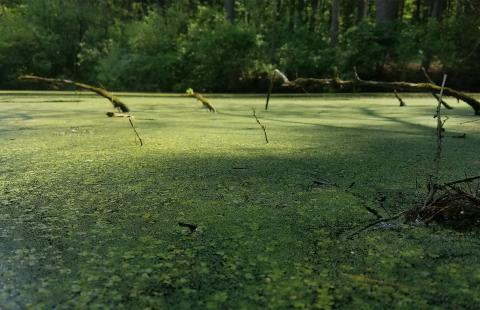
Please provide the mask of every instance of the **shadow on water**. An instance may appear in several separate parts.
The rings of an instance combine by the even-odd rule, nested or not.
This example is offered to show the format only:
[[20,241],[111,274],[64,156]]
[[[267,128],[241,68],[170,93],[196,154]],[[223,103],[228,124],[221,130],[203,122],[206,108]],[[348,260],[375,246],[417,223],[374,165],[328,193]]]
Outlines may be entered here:
[[[422,264],[431,243],[439,234],[431,234],[415,239],[416,233],[399,233],[396,228],[380,230],[361,240],[337,243],[339,235],[371,220],[372,216],[363,207],[364,202],[341,190],[355,182],[352,190],[373,199],[370,206],[376,209],[375,199],[379,192],[413,192],[430,171],[435,145],[433,128],[362,108],[360,120],[363,116],[395,124],[394,129],[373,128],[358,124],[339,126],[283,119],[281,115],[266,115],[260,119],[293,126],[279,133],[300,135],[304,140],[286,149],[280,142],[267,145],[260,139],[258,144],[218,140],[198,142],[201,132],[185,145],[181,136],[169,139],[161,135],[148,137],[148,133],[164,129],[162,121],[171,117],[182,127],[182,116],[191,111],[159,111],[157,123],[149,122],[140,126],[148,143],[142,148],[128,147],[122,138],[113,137],[99,144],[84,145],[65,139],[43,149],[41,154],[18,156],[13,161],[3,156],[2,223],[10,223],[1,227],[5,242],[1,244],[2,267],[12,273],[1,285],[13,286],[17,295],[10,298],[21,308],[28,303],[41,301],[52,307],[83,299],[91,291],[95,301],[112,302],[107,283],[111,283],[124,302],[133,304],[142,298],[161,298],[172,307],[179,301],[195,302],[191,295],[203,302],[217,292],[227,290],[231,296],[264,296],[264,292],[293,281],[294,277],[314,282],[315,295],[322,283],[332,283],[332,294],[342,287],[352,288],[354,297],[360,285],[339,279],[337,271],[364,274],[374,263],[382,278],[392,279],[401,275],[403,281],[412,286],[429,277],[409,278],[413,264]],[[478,175],[480,167],[471,165],[469,160],[478,158],[480,138],[473,136],[465,140],[453,139],[446,144],[442,169],[449,179],[463,176],[463,171]],[[460,259],[476,262],[478,253],[471,250],[479,246],[469,239],[462,239],[467,250]],[[179,221],[197,224],[200,230],[191,235],[178,226]],[[403,294],[378,284],[376,290],[394,299]],[[219,116],[251,118],[253,128],[256,122],[246,109],[244,114],[221,112]],[[207,120],[194,125],[195,130],[209,126],[215,115],[199,114]],[[391,203],[392,211],[411,206],[412,200]],[[439,256],[429,262],[439,268],[449,267],[447,262]],[[459,245],[454,235],[446,248],[444,242],[434,251]],[[319,180],[337,183],[340,188],[317,185]],[[298,272],[298,265],[314,267],[304,274]],[[396,244],[390,249],[390,240],[409,248],[400,252]],[[430,292],[420,296],[426,300],[435,301]],[[75,113],[70,113],[50,117],[74,117]],[[462,157],[448,158],[460,149]],[[147,114],[139,112],[139,125]],[[295,287],[287,286],[286,291],[294,293]],[[162,143],[175,145],[168,150]],[[477,283],[469,279],[467,285]]]

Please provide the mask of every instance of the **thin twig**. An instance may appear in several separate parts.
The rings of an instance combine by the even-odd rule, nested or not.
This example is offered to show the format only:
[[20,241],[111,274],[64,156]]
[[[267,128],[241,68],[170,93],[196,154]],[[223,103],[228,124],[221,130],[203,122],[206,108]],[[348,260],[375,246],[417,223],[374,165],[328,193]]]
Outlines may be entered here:
[[387,222],[398,219],[399,218],[407,212],[408,211],[403,211],[391,217],[386,218],[382,218],[370,223],[369,224],[354,232],[349,235],[349,238],[352,238],[362,232],[369,228],[378,224],[381,223]]
[[128,118],[130,124],[139,140],[140,144],[140,146],[143,146],[143,142],[135,127],[133,123],[132,118],[130,115]]
[[[269,103],[275,80],[279,79],[282,81],[282,85],[285,86],[290,85],[290,82],[286,75],[279,70],[275,69],[272,74],[270,80],[270,82],[265,105],[265,110],[268,110],[269,104]],[[301,85],[296,85],[296,87],[299,87],[305,94],[310,95],[310,93]]]
[[[383,218],[381,214],[376,210],[368,206],[367,204],[369,201],[373,203],[374,202],[379,202],[378,200],[374,201],[373,199],[367,198],[367,197],[353,191],[351,189],[355,183],[356,182],[352,182],[347,188],[344,188],[339,185],[335,183],[330,183],[328,184],[338,189],[343,190],[347,193],[353,196],[362,200],[363,202],[362,206],[364,207],[366,211],[367,211],[373,215],[378,219],[379,219]],[[386,213],[388,213],[385,208],[382,209],[384,209]]]
[[442,120],[441,110],[442,104],[443,91],[446,83],[447,75],[445,74],[443,78],[442,84],[439,97],[435,116],[437,119],[436,138],[437,136],[437,147],[435,156],[434,161],[432,180],[431,178],[429,192],[426,199],[424,203],[424,208],[431,201],[435,194],[438,188],[438,182],[439,178],[440,166],[442,152],[442,148],[443,128],[444,123]]
[[274,82],[276,75],[276,71],[273,71],[272,76],[271,74],[270,82],[267,95],[265,107],[265,110],[268,110],[268,107],[271,94],[273,88]]
[[448,206],[442,208],[436,212],[431,216],[427,219],[423,221],[427,224],[431,222],[431,221],[435,219],[436,216],[445,211],[448,209],[453,207],[452,205],[448,205]]
[[[466,184],[471,194],[475,194],[474,193],[471,187],[470,182],[467,182]],[[468,178],[467,172],[465,171],[464,170],[465,178]]]
[[480,198],[477,197],[464,191],[461,189],[451,185],[448,186],[446,186],[459,194],[463,196],[471,201],[477,205],[474,206],[478,207],[480,204]]
[[468,123],[476,122],[480,121],[479,119],[475,120],[474,120],[462,122],[460,124],[462,125]]
[[[435,82],[433,81],[424,67],[422,67],[422,70],[427,81],[428,82],[432,84],[435,84]],[[453,109],[453,107],[452,107],[448,104],[442,99],[441,102],[443,106],[447,109]],[[441,100],[435,92],[432,92],[432,96],[438,100],[436,101]]]
[[480,176],[476,176],[474,177],[470,177],[463,179],[455,181],[449,182],[450,183],[445,183],[444,186],[449,186],[461,183],[463,183],[475,181],[475,180],[480,179]]
[[267,137],[266,127],[261,123],[256,115],[256,113],[255,108],[252,108],[253,112],[253,115],[256,120],[256,121],[259,125],[262,130],[263,130],[266,143],[269,143],[268,136]]
[[397,99],[399,102],[400,107],[406,106],[405,102],[403,100],[399,95],[396,89],[394,89],[394,94]]
[[123,113],[108,112],[105,114],[109,117],[117,117],[128,118],[130,124],[135,133],[136,137],[138,137],[140,144],[140,146],[143,146],[143,142],[134,125],[132,119],[134,118],[131,115]]

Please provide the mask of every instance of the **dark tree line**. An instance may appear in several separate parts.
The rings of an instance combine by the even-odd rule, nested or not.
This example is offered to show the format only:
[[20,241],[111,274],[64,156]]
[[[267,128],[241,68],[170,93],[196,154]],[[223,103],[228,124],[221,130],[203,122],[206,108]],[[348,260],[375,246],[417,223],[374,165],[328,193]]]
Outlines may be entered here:
[[449,83],[456,87],[473,90],[480,90],[480,0],[271,0],[146,0],[142,1],[120,0],[3,0],[0,5],[0,88],[25,87],[15,79],[20,74],[34,74],[52,77],[76,79],[93,84],[101,83],[107,87],[114,89],[148,91],[181,91],[189,87],[203,91],[261,91],[265,90],[267,74],[277,67],[292,77],[330,77],[337,73],[346,78],[350,77],[354,66],[364,78],[419,81],[424,79],[420,67],[426,67],[434,78],[444,72],[449,73]]

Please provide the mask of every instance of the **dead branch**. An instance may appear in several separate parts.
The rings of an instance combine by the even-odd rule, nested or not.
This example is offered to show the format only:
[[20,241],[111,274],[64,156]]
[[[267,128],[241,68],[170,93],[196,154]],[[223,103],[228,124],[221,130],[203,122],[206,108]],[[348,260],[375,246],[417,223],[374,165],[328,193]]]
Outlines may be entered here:
[[255,108],[252,108],[253,112],[253,116],[260,127],[263,131],[266,143],[269,143],[268,136],[267,137],[266,127],[261,123],[256,115],[256,113]]
[[122,113],[108,112],[105,114],[109,117],[132,117],[131,115]]
[[115,117],[128,118],[128,120],[136,136],[139,140],[140,146],[143,146],[143,141],[140,136],[133,123],[133,116],[126,114],[120,113],[108,112],[105,114],[109,117]]
[[397,99],[399,102],[400,107],[406,106],[405,102],[403,100],[399,95],[396,89],[394,89],[394,94]]
[[275,69],[272,74],[270,80],[269,87],[266,100],[265,109],[266,110],[268,110],[269,102],[271,95],[272,90],[276,79],[281,79],[283,84],[289,82],[288,78],[279,70],[277,69]]
[[272,76],[271,75],[269,86],[266,100],[265,109],[266,110],[268,110],[268,107],[271,94],[273,88],[274,82],[276,75],[276,71],[273,71]]
[[188,97],[192,97],[196,99],[197,99],[197,101],[201,102],[204,108],[208,109],[211,112],[215,113],[216,111],[216,110],[207,99],[203,97],[200,93],[194,92],[192,88],[188,88],[190,89],[187,89],[186,93]]
[[[428,73],[424,67],[422,67],[422,70],[426,79],[428,83],[435,84],[436,84],[431,78]],[[441,102],[443,106],[447,109],[453,109],[453,107],[452,107],[442,99]],[[437,101],[440,100],[439,96],[434,92],[432,92],[432,95]]]
[[132,119],[132,117],[128,117],[129,122],[133,130],[136,135],[136,137],[138,137],[140,145],[141,146],[143,146],[143,142],[134,125]]
[[370,202],[380,202],[377,200],[373,200],[370,198],[361,194],[351,190],[351,188],[355,185],[355,181],[351,183],[348,187],[345,188],[341,186],[336,183],[332,183],[326,180],[316,180],[313,182],[315,185],[322,186],[332,186],[338,189],[342,190],[351,195],[363,201],[362,207],[364,207],[366,211],[367,211],[373,215],[378,219],[379,219],[383,218],[381,214],[376,210],[368,206],[369,201]]
[[424,207],[431,203],[438,188],[439,184],[439,178],[440,166],[442,151],[442,141],[444,129],[444,122],[442,119],[441,111],[443,94],[447,77],[446,73],[443,78],[442,85],[438,99],[438,102],[435,117],[437,118],[436,137],[437,145],[436,152],[434,160],[434,164],[432,177],[430,180],[429,188],[429,192],[425,201]]
[[470,177],[459,180],[454,181],[447,183],[444,184],[444,186],[449,186],[461,183],[467,183],[472,182],[478,179],[480,179],[480,176],[476,176],[474,177]]
[[[441,91],[441,87],[435,84],[427,83],[393,82],[361,80],[355,70],[354,75],[354,79],[350,80],[343,80],[337,77],[329,79],[307,78],[298,78],[292,81],[285,80],[282,86],[287,87],[301,88],[305,89],[312,88],[320,88],[326,86],[334,88],[338,88],[359,86],[372,88],[393,90],[402,91],[427,91],[436,93]],[[445,86],[444,91],[443,90],[444,95],[453,97],[466,103],[474,110],[475,115],[480,115],[480,102],[474,98],[464,93]]]
[[406,212],[407,211],[403,211],[393,216],[386,218],[381,218],[377,220],[372,222],[365,226],[357,230],[349,235],[349,238],[352,238],[357,235],[371,227],[372,227],[378,224],[387,222],[392,221],[398,219],[403,216]]
[[86,90],[91,91],[107,99],[111,102],[113,106],[123,112],[130,112],[129,108],[124,103],[104,89],[86,84],[80,83],[74,81],[63,79],[55,79],[42,77],[31,75],[23,75],[18,77],[19,80],[39,82],[51,84],[55,86],[65,86],[67,85]]
[[455,186],[451,185],[447,185],[447,187],[466,198],[472,202],[476,204],[476,206],[480,208],[480,198],[477,197]]

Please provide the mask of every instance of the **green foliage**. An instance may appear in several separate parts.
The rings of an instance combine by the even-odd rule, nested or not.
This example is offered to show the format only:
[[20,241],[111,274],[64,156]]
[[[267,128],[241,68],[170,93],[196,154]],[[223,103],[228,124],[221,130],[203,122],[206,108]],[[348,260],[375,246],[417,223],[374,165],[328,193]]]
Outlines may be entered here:
[[202,91],[264,91],[271,68],[279,68],[291,77],[304,76],[326,77],[338,70],[341,75],[349,76],[356,65],[363,76],[375,79],[424,79],[418,69],[422,65],[439,74],[442,70],[450,73],[449,86],[474,89],[480,87],[480,66],[476,60],[480,54],[480,22],[476,15],[479,0],[451,1],[448,9],[438,16],[432,16],[432,5],[443,1],[419,1],[405,1],[403,17],[387,23],[375,21],[373,6],[365,17],[360,2],[340,1],[339,43],[334,46],[330,43],[330,5],[321,4],[317,1],[266,1],[246,0],[236,1],[236,19],[234,23],[227,22],[222,1],[193,0],[169,1],[19,0],[3,1],[0,10],[0,88],[21,87],[15,76],[24,73],[32,73],[53,77],[66,77],[96,84],[100,82],[107,87],[117,90],[180,91],[191,85]]
[[281,45],[278,51],[278,63],[280,68],[287,68],[286,74],[291,77],[302,76],[314,77],[321,76],[332,72],[332,68],[335,64],[336,50],[332,48],[329,48],[327,40],[322,36],[317,33],[310,32],[306,29],[296,29],[292,36],[284,39],[286,42]]
[[178,37],[186,28],[187,16],[175,6],[164,12],[157,10],[149,11],[148,15],[139,20],[133,20],[124,25],[117,25],[115,29],[112,42],[106,55],[99,60],[98,71],[99,79],[106,85],[115,89],[129,88],[141,90],[156,90],[161,91],[172,90],[172,86],[178,78],[178,66],[180,62],[178,51]]
[[15,9],[8,9],[4,12],[0,21],[0,83],[2,82],[7,86],[13,86],[19,74],[23,73],[27,70],[41,74],[49,74],[52,65],[46,54],[42,49],[44,43],[35,34],[35,29],[30,24],[25,12],[25,8],[19,8]]
[[132,22],[126,26],[126,30],[121,32],[117,41],[124,40],[124,44],[114,44],[107,55],[99,62],[99,77],[107,85],[114,88],[134,87],[134,89],[147,90],[179,91],[190,85],[202,90],[235,90],[241,84],[240,80],[244,74],[254,63],[253,52],[256,47],[256,38],[254,32],[245,26],[233,25],[226,23],[221,15],[207,8],[203,8],[191,19],[183,15],[180,4],[165,11],[154,10],[141,20]]
[[203,8],[190,25],[180,44],[182,64],[181,68],[183,79],[179,83],[178,87],[182,88],[191,85],[203,91],[216,91],[225,90],[234,91],[238,89],[247,70],[253,66],[254,60],[254,52],[257,45],[256,36],[253,30],[244,25],[232,25],[224,21],[223,15],[214,15],[209,9]]
[[352,68],[356,66],[359,70],[368,72],[374,70],[376,70],[384,64],[386,55],[386,45],[382,44],[380,36],[385,36],[382,32],[377,30],[376,25],[367,22],[363,22],[358,25],[351,28],[346,32],[342,50],[340,55],[342,71],[352,70]]

